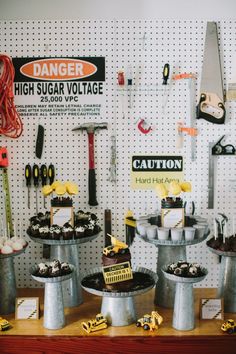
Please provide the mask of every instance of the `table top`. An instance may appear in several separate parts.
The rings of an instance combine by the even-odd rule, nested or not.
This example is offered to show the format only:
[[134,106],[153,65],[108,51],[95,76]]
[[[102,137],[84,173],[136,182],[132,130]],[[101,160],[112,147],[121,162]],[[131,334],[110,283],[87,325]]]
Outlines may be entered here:
[[[158,336],[176,336],[180,337],[187,336],[220,336],[229,338],[230,336],[222,332],[220,328],[222,320],[199,320],[200,298],[212,298],[216,297],[216,289],[205,289],[199,288],[194,290],[195,296],[195,316],[196,326],[194,330],[190,331],[179,331],[172,328],[172,319],[173,309],[169,309],[158,307],[153,304],[154,296],[154,289],[144,294],[135,297],[135,303],[138,318],[151,311],[156,310],[163,316],[164,320],[162,324],[158,330],[152,332],[143,330],[142,328],[137,328],[135,324],[123,327],[112,327],[88,334],[82,329],[82,322],[87,321],[94,318],[96,314],[100,312],[102,299],[98,296],[84,292],[84,303],[75,308],[65,308],[66,326],[58,330],[48,330],[43,327],[43,289],[18,289],[18,297],[40,297],[40,303],[41,315],[39,320],[15,320],[14,314],[2,316],[9,320],[13,328],[5,332],[0,332],[0,336],[23,336],[81,336],[85,337],[88,336],[92,337],[101,336],[139,336],[143,337]],[[231,318],[236,320],[236,314],[225,314],[225,319]]]

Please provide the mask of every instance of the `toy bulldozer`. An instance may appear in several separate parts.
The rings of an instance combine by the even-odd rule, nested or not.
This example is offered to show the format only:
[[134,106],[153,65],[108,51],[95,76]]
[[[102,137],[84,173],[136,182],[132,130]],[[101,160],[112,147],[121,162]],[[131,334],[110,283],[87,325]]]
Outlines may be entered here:
[[148,330],[153,331],[154,329],[158,329],[161,324],[163,321],[163,317],[156,311],[152,311],[150,316],[150,314],[147,314],[142,317],[143,318],[138,319],[137,323],[136,324],[137,327],[143,327],[144,330]]
[[83,329],[88,333],[89,333],[103,329],[107,328],[107,321],[101,313],[96,315],[95,319],[91,320],[90,320],[86,323],[87,322],[83,322],[82,325]]

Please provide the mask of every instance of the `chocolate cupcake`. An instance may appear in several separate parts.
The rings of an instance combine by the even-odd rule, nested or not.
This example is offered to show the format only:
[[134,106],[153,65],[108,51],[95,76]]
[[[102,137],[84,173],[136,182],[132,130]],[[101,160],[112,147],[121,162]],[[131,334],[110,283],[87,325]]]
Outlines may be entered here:
[[40,226],[39,230],[39,234],[40,238],[45,239],[49,239],[49,227],[47,226]]
[[89,223],[90,224],[86,225],[85,230],[85,236],[92,236],[93,234],[94,226]]
[[73,238],[74,234],[74,230],[72,226],[68,223],[67,223],[63,225],[62,230],[62,236],[64,240],[74,239]]
[[61,230],[60,226],[56,225],[52,225],[49,230],[49,238],[53,240],[60,240],[61,234]]
[[85,227],[81,225],[77,225],[74,230],[74,236],[76,239],[81,238],[85,236]]
[[29,227],[29,234],[34,237],[38,237],[40,236],[39,234],[40,224],[38,223],[36,224],[34,224]]

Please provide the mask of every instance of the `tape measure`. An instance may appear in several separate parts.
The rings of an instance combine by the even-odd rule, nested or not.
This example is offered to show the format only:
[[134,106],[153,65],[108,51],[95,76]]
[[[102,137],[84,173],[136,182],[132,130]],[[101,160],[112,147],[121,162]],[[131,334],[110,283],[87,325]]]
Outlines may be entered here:
[[4,147],[0,147],[0,168],[2,171],[2,180],[4,197],[5,205],[6,224],[6,228],[9,228],[10,236],[14,236],[14,232],[12,220],[11,206],[10,199],[10,194],[8,178],[8,174],[7,170],[8,162],[7,149]]

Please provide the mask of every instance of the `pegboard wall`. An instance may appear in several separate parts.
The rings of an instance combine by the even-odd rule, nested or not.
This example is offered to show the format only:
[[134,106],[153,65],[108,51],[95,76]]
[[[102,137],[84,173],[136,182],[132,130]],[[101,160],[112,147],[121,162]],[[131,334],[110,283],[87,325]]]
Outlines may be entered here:
[[[197,160],[192,162],[190,156],[190,137],[185,137],[183,150],[176,150],[176,122],[182,120],[188,127],[190,110],[188,82],[183,80],[173,83],[164,111],[162,105],[166,94],[162,84],[162,72],[164,64],[168,62],[171,68],[171,73],[191,72],[197,74],[196,97],[197,104],[201,72],[206,25],[206,21],[162,20],[81,20],[41,21],[0,21],[0,52],[15,57],[69,57],[104,56],[106,63],[106,77],[102,111],[102,116],[94,117],[75,116],[58,110],[51,116],[46,115],[38,117],[32,108],[32,115],[23,116],[24,128],[23,134],[17,141],[0,136],[0,145],[7,146],[10,160],[9,175],[13,219],[19,224],[21,219],[24,235],[28,224],[28,220],[35,212],[35,190],[30,188],[31,210],[27,206],[27,191],[24,178],[24,168],[27,163],[54,164],[56,168],[56,177],[61,180],[73,180],[78,183],[80,190],[79,197],[75,197],[75,208],[96,212],[103,226],[104,209],[111,208],[113,221],[113,233],[124,235],[124,215],[129,207],[136,217],[156,210],[161,206],[153,190],[131,190],[130,184],[131,157],[135,154],[183,154],[185,179],[192,182],[193,192],[185,197],[188,202],[195,201],[197,214],[208,218],[210,225],[216,212],[225,212],[232,220],[236,205],[234,185],[230,180],[235,179],[236,167],[235,157],[217,157],[217,174],[215,182],[215,210],[207,210],[208,176],[208,144],[218,140],[225,133],[227,142],[236,145],[234,134],[236,127],[235,113],[236,109],[235,103],[226,102],[227,120],[225,125],[214,125],[203,120],[195,121],[199,132],[197,139]],[[71,131],[78,124],[94,120],[108,123],[108,130],[101,130],[96,136],[95,141],[98,197],[99,207],[89,207],[87,203],[87,133]],[[236,51],[236,21],[218,21],[218,25],[220,49],[225,87],[232,73],[233,55]],[[30,241],[26,253],[15,260],[17,282],[19,287],[35,287],[39,285],[30,278],[28,270],[31,265],[42,261],[42,246]],[[210,287],[217,287],[219,265],[215,257],[208,252],[204,243],[187,248],[188,260],[197,261],[209,269],[209,276],[197,286]],[[79,247],[81,270],[85,271],[92,267],[100,265],[104,238],[102,233],[98,239]],[[156,266],[157,249],[153,246],[136,239],[131,247],[133,265],[139,265],[155,270]],[[134,80],[131,93],[131,107],[128,103],[128,93],[117,88],[117,73],[120,68],[127,70],[128,65],[132,66]],[[117,159],[117,182],[108,182],[111,149],[111,135],[116,135]],[[43,156],[40,161],[35,156],[35,144],[38,122],[44,126],[46,132]],[[137,128],[137,121],[143,117],[154,129],[147,135],[141,134]],[[1,216],[4,217],[3,198],[1,198]],[[39,204],[43,212],[43,199],[40,195]]]

